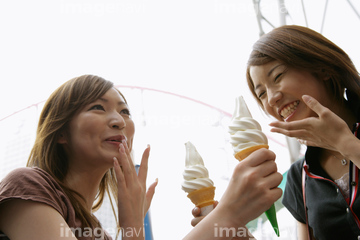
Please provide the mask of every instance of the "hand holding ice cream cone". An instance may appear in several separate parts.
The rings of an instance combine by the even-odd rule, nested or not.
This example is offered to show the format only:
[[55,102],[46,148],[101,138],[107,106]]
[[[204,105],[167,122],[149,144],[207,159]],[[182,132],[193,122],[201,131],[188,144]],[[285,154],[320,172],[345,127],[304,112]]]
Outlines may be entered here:
[[[231,122],[229,126],[230,139],[234,152],[234,157],[240,161],[244,159],[250,155],[250,154],[259,149],[264,148],[269,149],[268,140],[265,134],[262,132],[260,124],[253,118],[242,96],[236,98],[236,104],[234,113],[232,117]],[[271,224],[278,237],[279,233],[278,225],[276,217],[276,210],[273,204],[265,213]]]

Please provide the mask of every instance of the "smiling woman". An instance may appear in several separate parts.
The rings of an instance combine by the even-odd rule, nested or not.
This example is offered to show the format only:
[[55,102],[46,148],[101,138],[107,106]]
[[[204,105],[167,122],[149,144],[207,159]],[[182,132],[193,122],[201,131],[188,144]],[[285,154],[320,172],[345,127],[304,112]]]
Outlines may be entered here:
[[305,158],[294,163],[288,172],[283,203],[298,222],[298,239],[359,239],[360,235],[360,203],[359,192],[360,144],[359,135],[360,117],[360,79],[359,74],[348,55],[340,48],[320,34],[308,28],[297,26],[283,26],[273,30],[259,39],[254,45],[248,61],[247,74],[248,85],[254,96],[265,112],[279,121],[271,123],[272,131],[296,138],[307,145]]
[[[254,90],[262,106],[266,112],[280,121],[290,121],[316,115],[300,101],[302,95],[307,94],[312,96],[320,101],[324,105],[331,105],[331,99],[329,99],[324,82],[330,78],[325,76],[320,78],[308,71],[284,65],[283,63],[277,60],[275,60],[260,66],[252,66],[249,70],[249,74],[255,87]],[[290,95],[285,101],[281,101],[281,105],[279,102],[285,94]]]

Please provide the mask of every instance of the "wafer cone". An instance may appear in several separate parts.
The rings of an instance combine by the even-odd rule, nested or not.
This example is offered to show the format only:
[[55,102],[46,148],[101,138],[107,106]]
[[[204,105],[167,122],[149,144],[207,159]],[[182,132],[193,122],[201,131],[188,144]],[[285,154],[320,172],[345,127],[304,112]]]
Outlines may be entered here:
[[[274,204],[266,211],[265,210],[265,215],[266,215],[276,234],[278,236],[280,235],[277,221],[276,214],[276,210]],[[239,160],[240,161],[247,157],[248,156],[253,152],[259,149],[264,148],[269,148],[269,146],[265,144],[266,145],[258,145],[251,147],[245,149],[235,154],[235,158]]]
[[201,215],[206,215],[213,209],[212,207],[215,201],[214,202],[215,192],[215,187],[211,186],[213,187],[209,187],[203,188],[190,192],[187,196],[195,205],[201,209]]
[[267,149],[270,147],[266,144],[262,144],[264,145],[258,145],[247,148],[241,151],[236,153],[234,157],[240,161],[244,159],[248,156],[253,152],[261,148],[265,148]]

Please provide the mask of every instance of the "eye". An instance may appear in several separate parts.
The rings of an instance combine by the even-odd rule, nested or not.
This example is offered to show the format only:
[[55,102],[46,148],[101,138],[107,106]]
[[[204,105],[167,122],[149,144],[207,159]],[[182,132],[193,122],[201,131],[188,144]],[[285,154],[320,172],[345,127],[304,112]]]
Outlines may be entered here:
[[259,93],[258,96],[259,99],[263,98],[266,92],[264,91],[263,91]]
[[105,111],[104,107],[102,105],[98,104],[93,106],[88,110],[100,110]]
[[122,114],[126,115],[131,116],[130,110],[126,108],[124,110],[123,108],[120,112],[120,114]]
[[282,73],[281,73],[277,75],[276,74],[274,81],[275,82],[277,82],[278,79],[279,81],[279,79],[282,75]]

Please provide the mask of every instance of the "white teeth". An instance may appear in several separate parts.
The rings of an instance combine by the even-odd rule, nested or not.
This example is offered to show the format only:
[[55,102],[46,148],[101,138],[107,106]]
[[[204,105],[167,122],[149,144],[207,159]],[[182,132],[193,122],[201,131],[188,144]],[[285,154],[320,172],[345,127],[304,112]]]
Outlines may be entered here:
[[295,101],[297,102],[292,103],[283,109],[282,108],[280,115],[281,113],[282,118],[286,119],[289,116],[295,111],[299,103],[299,101]]

